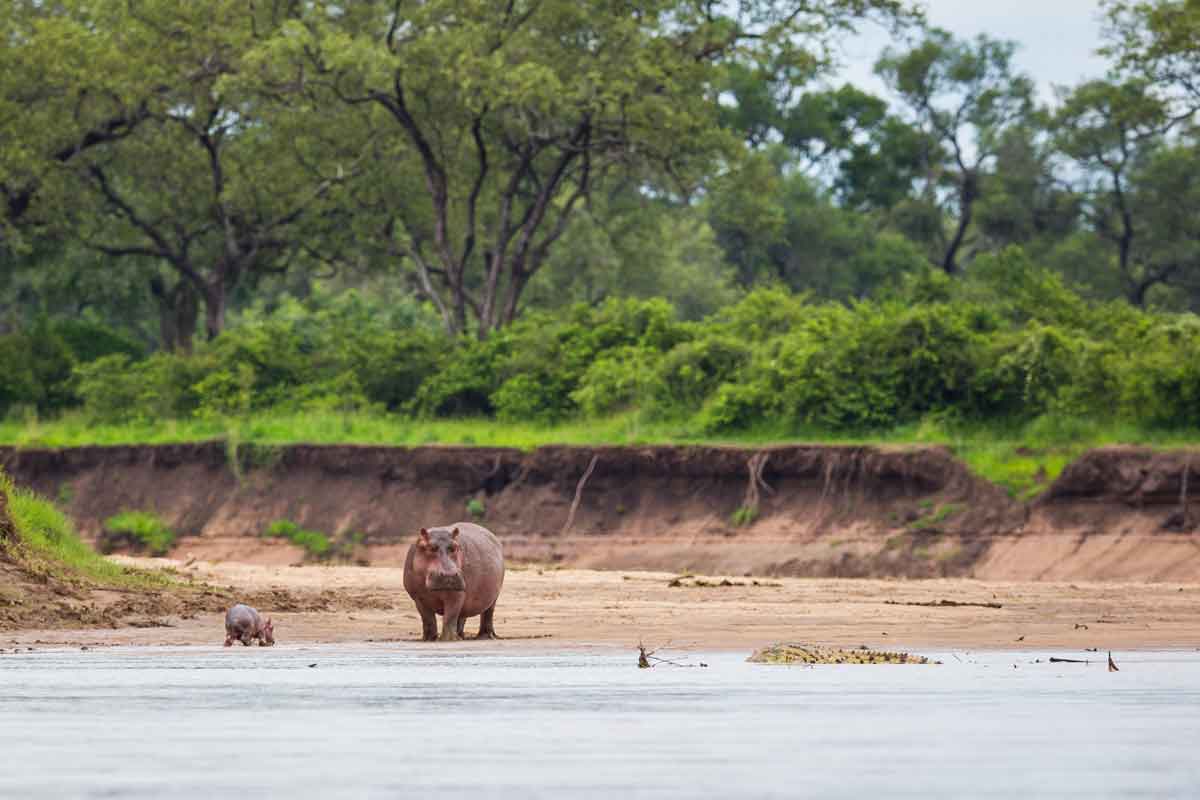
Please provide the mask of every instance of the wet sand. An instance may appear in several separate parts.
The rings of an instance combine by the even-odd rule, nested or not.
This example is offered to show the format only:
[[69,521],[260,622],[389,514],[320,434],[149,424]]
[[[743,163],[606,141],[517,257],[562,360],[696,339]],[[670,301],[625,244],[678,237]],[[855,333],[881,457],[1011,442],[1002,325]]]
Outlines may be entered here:
[[[682,586],[671,586],[674,574],[630,571],[598,571],[510,566],[496,616],[500,642],[465,642],[457,647],[511,650],[559,650],[570,647],[634,648],[637,644],[699,650],[746,650],[781,640],[890,649],[1193,649],[1200,648],[1200,584],[982,582],[958,579],[924,580],[775,579],[711,576],[682,579]],[[256,593],[279,593],[279,608],[259,607],[273,616],[280,643],[419,642],[420,621],[402,585],[402,569],[390,567],[295,567],[199,562],[186,566],[163,560],[137,560],[141,563],[173,567],[202,581]],[[0,646],[211,645],[224,639],[221,614],[208,612],[189,619],[167,617],[153,621],[155,626],[91,630],[25,630],[0,633]],[[943,601],[984,605],[956,607],[913,605]],[[477,629],[477,619],[468,620],[468,636]]]

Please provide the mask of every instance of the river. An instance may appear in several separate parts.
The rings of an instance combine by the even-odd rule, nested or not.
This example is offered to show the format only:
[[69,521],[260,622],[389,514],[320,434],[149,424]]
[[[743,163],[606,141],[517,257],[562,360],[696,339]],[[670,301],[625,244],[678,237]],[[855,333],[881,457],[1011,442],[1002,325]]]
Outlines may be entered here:
[[372,797],[505,798],[876,798],[1017,798],[1200,797],[1200,651],[1116,653],[1122,671],[1110,674],[1101,660],[1088,664],[1048,664],[1046,652],[932,653],[942,665],[787,667],[747,664],[746,653],[687,654],[686,665],[636,669],[636,652],[593,651],[536,653],[427,645],[46,650],[0,654],[0,796],[16,798],[357,798]]

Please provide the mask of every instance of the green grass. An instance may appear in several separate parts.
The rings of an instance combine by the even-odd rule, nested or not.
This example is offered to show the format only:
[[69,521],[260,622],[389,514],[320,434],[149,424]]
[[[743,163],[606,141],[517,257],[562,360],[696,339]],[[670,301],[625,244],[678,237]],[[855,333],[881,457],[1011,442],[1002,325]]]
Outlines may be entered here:
[[17,554],[32,569],[53,574],[62,579],[80,579],[106,585],[130,588],[163,588],[173,583],[165,574],[124,567],[101,556],[80,539],[69,519],[50,502],[27,490],[14,487],[7,475],[0,474],[0,490],[7,496],[9,510],[24,550]]
[[476,498],[471,498],[466,505],[467,512],[474,520],[482,520],[486,514],[486,508],[483,502]]
[[686,423],[647,419],[634,411],[620,415],[549,425],[502,423],[489,419],[425,420],[385,414],[345,414],[333,413],[269,414],[226,421],[188,420],[122,425],[95,425],[74,414],[52,421],[31,419],[0,422],[0,443],[22,447],[177,443],[219,439],[242,445],[345,444],[408,446],[431,445],[465,445],[530,449],[545,445],[629,445],[698,443],[752,446],[793,443],[890,446],[945,445],[977,474],[1005,488],[1014,498],[1030,499],[1045,489],[1070,461],[1094,446],[1132,444],[1163,448],[1200,445],[1200,430],[1151,431],[1134,425],[1047,415],[1027,424],[948,425],[930,419],[879,433],[857,434],[815,428],[794,428],[768,423],[731,435],[708,435]]
[[936,526],[953,516],[965,510],[965,506],[961,504],[948,503],[933,509],[924,516],[910,523],[907,527],[914,532],[927,530]]
[[114,544],[127,541],[131,541],[137,549],[143,549],[155,556],[165,555],[175,543],[176,535],[161,518],[152,512],[140,511],[124,511],[105,520],[102,541]]
[[282,519],[274,522],[260,535],[264,538],[285,538],[292,544],[304,550],[307,558],[316,561],[347,560],[352,557],[355,546],[362,544],[365,540],[364,534],[357,532],[349,532],[337,537],[331,537],[321,532],[303,529],[291,520]]
[[759,515],[759,511],[756,507],[746,506],[741,506],[732,513],[730,520],[731,526],[738,527],[748,526],[753,523]]

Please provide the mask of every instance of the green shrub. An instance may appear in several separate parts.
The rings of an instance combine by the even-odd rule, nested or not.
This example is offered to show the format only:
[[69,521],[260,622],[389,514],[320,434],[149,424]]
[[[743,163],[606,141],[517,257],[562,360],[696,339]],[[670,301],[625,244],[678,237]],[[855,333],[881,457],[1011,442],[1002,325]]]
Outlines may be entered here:
[[751,351],[749,346],[730,336],[716,335],[680,344],[667,352],[657,364],[652,378],[651,389],[652,411],[661,416],[697,413],[711,392],[719,385],[728,380],[750,360]]
[[578,387],[571,394],[571,399],[585,415],[598,416],[640,406],[647,398],[656,367],[661,358],[661,352],[642,346],[623,346],[607,352],[593,361],[580,379]]
[[325,560],[335,554],[330,538],[321,532],[303,529],[294,522],[285,519],[273,522],[262,535],[267,538],[285,538],[292,544],[304,550],[306,556],[315,560]]
[[730,519],[731,524],[735,527],[744,527],[753,523],[759,517],[759,511],[757,507],[747,506],[741,506],[733,512]]
[[485,517],[486,509],[483,502],[476,498],[471,498],[466,505],[466,509],[469,515],[474,519],[481,520]]
[[103,530],[98,543],[103,552],[110,552],[122,546],[127,546],[138,552],[145,550],[154,556],[165,556],[174,545],[177,537],[161,518],[152,512],[138,511],[126,511],[110,517],[104,521]]
[[49,324],[43,320],[27,331],[0,336],[0,413],[7,413],[12,407],[31,406],[44,413],[59,411],[77,404],[78,398],[71,383],[75,359],[67,344]]
[[196,362],[173,354],[160,353],[134,363],[124,354],[109,355],[75,368],[75,376],[78,395],[82,401],[85,416],[94,422],[119,423],[181,418],[192,414],[198,402],[192,386],[197,380]]

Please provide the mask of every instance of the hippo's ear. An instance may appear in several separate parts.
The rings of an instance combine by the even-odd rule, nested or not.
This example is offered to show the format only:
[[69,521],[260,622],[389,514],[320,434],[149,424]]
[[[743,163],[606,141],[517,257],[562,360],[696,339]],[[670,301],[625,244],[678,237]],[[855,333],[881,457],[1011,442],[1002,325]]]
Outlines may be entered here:
[[451,536],[453,540],[457,541],[459,537],[459,530],[456,526],[452,531]]
[[425,528],[421,528],[419,534],[420,541],[424,544],[430,544],[430,538],[428,530]]

